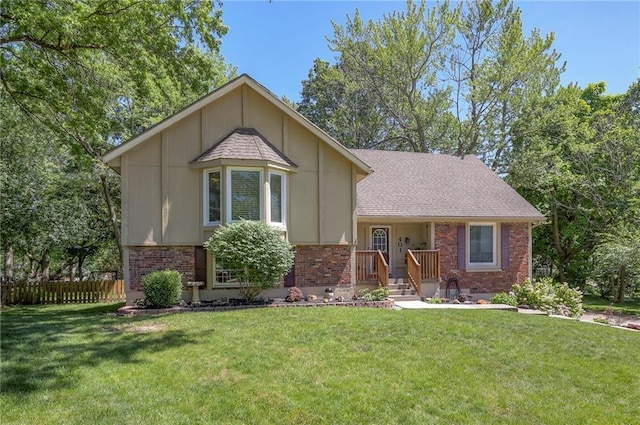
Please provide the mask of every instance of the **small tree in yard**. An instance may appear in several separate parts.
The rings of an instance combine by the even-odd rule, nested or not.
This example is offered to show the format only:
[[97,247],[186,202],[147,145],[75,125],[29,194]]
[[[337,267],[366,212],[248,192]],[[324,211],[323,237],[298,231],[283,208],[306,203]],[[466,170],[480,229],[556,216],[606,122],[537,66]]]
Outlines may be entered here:
[[248,302],[256,299],[260,292],[275,286],[279,283],[280,279],[288,273],[292,266],[294,257],[293,246],[282,237],[282,233],[264,222],[250,221],[242,221],[223,226],[217,230],[211,238],[203,245],[217,260],[222,262],[225,268],[236,270],[241,284],[240,292]]

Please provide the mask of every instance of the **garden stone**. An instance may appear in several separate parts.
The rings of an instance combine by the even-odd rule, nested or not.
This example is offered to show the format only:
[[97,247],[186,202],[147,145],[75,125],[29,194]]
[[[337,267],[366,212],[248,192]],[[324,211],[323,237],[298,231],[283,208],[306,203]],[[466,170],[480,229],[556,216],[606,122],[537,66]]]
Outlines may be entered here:
[[285,301],[290,302],[298,302],[303,300],[304,298],[303,292],[297,287],[293,287],[289,288]]

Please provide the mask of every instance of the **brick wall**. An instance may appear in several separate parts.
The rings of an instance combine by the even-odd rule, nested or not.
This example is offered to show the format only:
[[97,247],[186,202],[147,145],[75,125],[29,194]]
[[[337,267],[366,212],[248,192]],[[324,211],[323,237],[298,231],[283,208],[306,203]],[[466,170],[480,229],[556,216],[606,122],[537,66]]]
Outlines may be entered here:
[[[529,256],[528,252],[529,242],[529,236],[528,223],[509,223],[509,265],[506,270],[490,271],[466,271],[458,270],[457,231],[458,226],[465,223],[436,223],[435,230],[435,248],[440,250],[441,266],[441,288],[446,283],[445,278],[457,276],[461,289],[468,289],[473,293],[495,293],[509,290],[513,284],[522,282],[528,277],[529,265]],[[501,258],[500,251],[497,258]]]
[[143,276],[153,271],[166,269],[177,270],[183,274],[183,281],[185,282],[194,280],[195,260],[194,246],[159,246],[155,247],[147,246],[134,246],[129,248],[130,289],[135,290],[142,290],[142,280]]
[[324,246],[296,245],[295,270],[295,280],[296,286],[302,287],[319,286],[351,286],[351,257],[353,246],[338,245]]

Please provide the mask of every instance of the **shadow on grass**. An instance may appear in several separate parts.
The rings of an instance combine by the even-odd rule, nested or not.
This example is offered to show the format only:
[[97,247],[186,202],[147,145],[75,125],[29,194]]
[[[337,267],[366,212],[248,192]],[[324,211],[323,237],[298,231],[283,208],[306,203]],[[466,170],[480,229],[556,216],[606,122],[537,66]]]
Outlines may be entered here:
[[123,304],[97,305],[36,306],[3,308],[0,329],[1,366],[0,387],[3,393],[23,394],[69,387],[75,385],[82,375],[81,368],[96,366],[102,362],[129,363],[143,362],[144,353],[155,353],[194,342],[182,331],[170,330],[166,325],[158,327],[158,319],[152,316],[123,318],[115,315],[115,311]]

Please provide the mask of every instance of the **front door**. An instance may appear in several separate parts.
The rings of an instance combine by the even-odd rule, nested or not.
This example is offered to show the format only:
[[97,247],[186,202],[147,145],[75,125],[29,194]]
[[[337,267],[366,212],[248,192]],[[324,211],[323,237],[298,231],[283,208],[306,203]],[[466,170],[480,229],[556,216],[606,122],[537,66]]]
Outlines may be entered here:
[[380,250],[384,256],[388,265],[389,263],[389,227],[371,227],[371,238],[372,244],[371,246],[372,250]]

